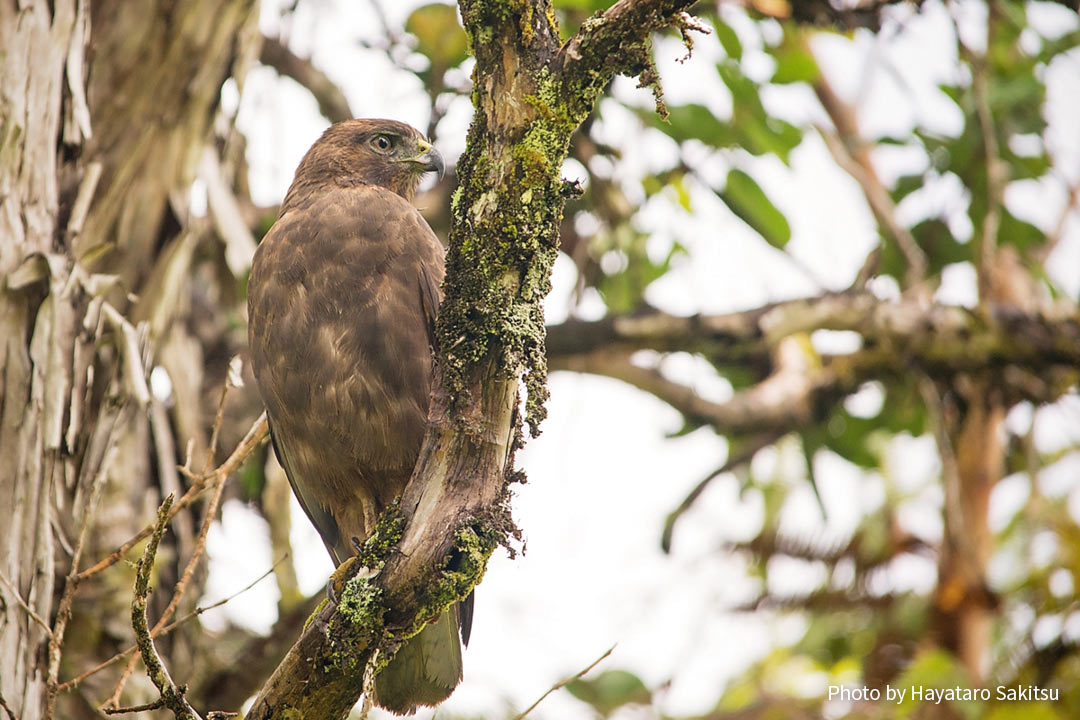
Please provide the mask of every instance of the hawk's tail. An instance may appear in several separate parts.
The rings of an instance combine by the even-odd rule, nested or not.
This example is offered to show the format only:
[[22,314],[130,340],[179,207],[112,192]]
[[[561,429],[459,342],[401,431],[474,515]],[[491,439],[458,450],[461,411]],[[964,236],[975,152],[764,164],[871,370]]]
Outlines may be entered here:
[[[459,607],[455,605],[446,610],[441,616],[403,644],[389,663],[375,678],[374,702],[380,707],[402,715],[411,713],[419,706],[433,706],[439,704],[449,696],[462,678],[462,659],[459,618]],[[471,595],[466,602],[471,603]]]

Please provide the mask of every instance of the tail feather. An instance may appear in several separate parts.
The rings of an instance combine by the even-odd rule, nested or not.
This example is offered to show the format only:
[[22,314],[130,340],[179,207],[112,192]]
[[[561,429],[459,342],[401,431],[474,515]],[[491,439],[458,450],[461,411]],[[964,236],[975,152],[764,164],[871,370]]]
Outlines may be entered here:
[[411,713],[419,706],[435,706],[450,696],[462,677],[462,659],[457,606],[446,610],[439,618],[405,643],[375,679],[374,703],[392,712],[403,715]]

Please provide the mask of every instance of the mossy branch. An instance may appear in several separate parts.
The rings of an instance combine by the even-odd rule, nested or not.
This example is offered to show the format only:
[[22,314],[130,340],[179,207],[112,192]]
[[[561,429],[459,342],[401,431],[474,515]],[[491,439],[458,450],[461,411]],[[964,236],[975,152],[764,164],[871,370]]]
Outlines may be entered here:
[[544,413],[546,367],[545,325],[542,307],[558,245],[558,232],[568,188],[559,175],[571,137],[612,75],[651,67],[648,38],[654,29],[679,22],[678,14],[689,2],[620,2],[576,38],[573,51],[563,54],[550,0],[461,0],[461,14],[476,60],[473,78],[475,114],[457,170],[459,185],[453,194],[444,299],[437,319],[436,381],[421,455],[397,508],[364,547],[364,563],[377,574],[345,581],[339,604],[328,603],[315,616],[254,703],[248,718],[342,717],[361,694],[370,665],[455,602],[467,596],[482,577],[491,553],[517,535],[508,507],[508,485],[520,479],[512,457],[520,444],[519,385],[527,389],[526,419],[535,435]]
[[684,30],[703,31],[703,27],[684,15],[684,11],[694,4],[695,0],[620,0],[608,9],[586,20],[575,35],[560,49],[552,64],[552,73],[561,78],[566,103],[579,123],[590,112],[600,94],[616,74],[640,76],[641,86],[651,88],[656,98],[658,111],[664,115],[658,77],[652,60],[651,33],[667,27],[678,26]]
[[[172,679],[157,650],[150,632],[147,616],[147,603],[150,592],[150,579],[159,543],[166,530],[174,497],[170,494],[159,507],[157,521],[143,554],[137,564],[134,597],[132,603],[132,622],[136,637],[136,641],[148,675],[160,692],[160,705],[156,702],[151,705],[168,707],[178,720],[201,720],[201,717],[187,701],[185,695],[186,688],[177,686]],[[115,709],[113,713],[134,712],[139,709]]]

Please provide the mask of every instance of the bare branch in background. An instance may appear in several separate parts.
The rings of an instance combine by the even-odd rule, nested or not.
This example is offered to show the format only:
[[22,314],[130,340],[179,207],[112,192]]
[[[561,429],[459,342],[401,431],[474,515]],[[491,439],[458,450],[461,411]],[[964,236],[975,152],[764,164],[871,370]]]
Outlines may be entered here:
[[[228,474],[218,474],[211,485],[214,491],[204,511],[203,523],[194,547],[181,575],[175,586],[169,603],[158,619],[147,639],[152,643],[152,638],[163,631],[183,596],[205,551],[209,530],[216,519]],[[216,417],[213,427],[210,448],[207,454],[202,478],[208,476],[213,462],[224,417],[224,408],[229,389],[233,386],[231,378],[227,378],[222,388]],[[105,706],[117,707],[127,679],[134,670],[136,657],[132,656],[120,678],[110,699],[106,701]],[[184,468],[185,473],[197,480],[199,476],[193,476]],[[169,495],[171,507],[173,496]]]
[[675,524],[693,505],[700,496],[714,480],[721,475],[731,472],[751,461],[758,451],[772,444],[781,437],[780,433],[774,431],[764,433],[746,440],[737,448],[729,444],[729,455],[724,464],[710,473],[698,483],[677,507],[666,517],[661,537],[661,548],[666,554],[671,552]]
[[275,69],[280,75],[291,78],[310,91],[318,104],[320,112],[332,123],[355,117],[343,92],[329,77],[315,66],[310,59],[299,57],[277,38],[265,37],[259,59],[262,63]]
[[594,661],[580,671],[559,681],[552,686],[523,712],[513,718],[513,720],[522,720],[544,700],[552,693],[566,686],[572,682],[583,677],[605,659],[611,655],[615,648],[614,645]]
[[[243,439],[226,461],[211,472],[193,478],[193,483],[172,508],[170,518],[196,500],[203,492],[211,487],[219,480],[223,481],[243,463],[251,453],[256,448],[266,440],[268,432],[266,417],[264,412],[253,424]],[[151,524],[93,566],[80,572],[78,576],[80,580],[100,572],[122,559],[133,547],[151,534],[155,526]]]
[[[960,55],[972,72],[972,86],[986,170],[985,202],[987,207],[981,227],[977,229],[972,240],[974,247],[973,257],[978,279],[979,298],[982,303],[994,301],[994,289],[991,276],[995,260],[999,230],[1001,223],[1005,186],[1008,181],[1009,168],[1000,156],[999,145],[991,111],[988,85],[989,59],[985,52],[980,55],[965,44],[962,34],[954,16],[954,26]],[[988,6],[985,40],[987,48],[991,48],[994,41],[993,35],[998,13],[991,2]]]
[[859,185],[875,218],[882,230],[890,236],[906,259],[908,267],[905,279],[905,287],[914,288],[922,282],[927,272],[928,262],[926,255],[910,231],[896,217],[896,207],[888,191],[877,176],[868,150],[859,133],[854,110],[838,96],[824,77],[820,77],[813,85],[814,91],[833,124],[835,132],[823,127],[817,128],[838,165],[851,175]]
[[918,9],[923,0],[864,0],[859,2],[839,3],[828,0],[800,0],[796,2],[776,2],[772,0],[739,0],[748,10],[781,20],[793,20],[797,23],[846,31],[858,28],[865,28],[876,32],[881,28],[885,13],[889,8],[906,6]]
[[[781,407],[775,394],[765,406],[752,402],[735,412],[696,397],[693,392],[629,361],[630,352],[647,349],[663,352],[696,352],[717,364],[770,364],[770,355],[784,337],[820,329],[858,332],[864,347],[850,354],[824,358],[821,370],[811,374],[802,390],[822,391],[851,386],[858,376],[907,372],[914,365],[934,375],[948,375],[985,367],[1013,367],[1038,371],[1044,381],[1032,383],[1013,373],[1005,373],[1005,381],[1018,381],[1009,388],[1022,397],[1036,392],[1038,402],[1052,400],[1064,390],[1063,382],[1080,364],[1080,315],[1027,315],[1011,309],[992,314],[988,321],[961,307],[936,304],[926,307],[918,299],[880,300],[868,293],[848,292],[782,302],[738,313],[681,317],[659,312],[610,317],[597,321],[569,321],[548,328],[549,360],[552,368],[612,375],[659,394],[687,413],[735,433],[771,426],[776,419],[795,416],[795,407]],[[792,392],[784,403],[802,396],[794,386],[787,386]]]
[[[167,634],[182,624],[211,610],[224,605],[252,588],[272,573],[275,567],[288,558],[282,557],[271,568],[247,585],[234,593],[220,600],[209,605],[197,607],[192,611],[164,626],[150,632],[151,638],[155,638]],[[139,645],[133,645],[93,667],[66,681],[58,686],[58,691],[66,691],[76,688],[85,680],[139,650]],[[245,673],[249,667],[245,665]]]

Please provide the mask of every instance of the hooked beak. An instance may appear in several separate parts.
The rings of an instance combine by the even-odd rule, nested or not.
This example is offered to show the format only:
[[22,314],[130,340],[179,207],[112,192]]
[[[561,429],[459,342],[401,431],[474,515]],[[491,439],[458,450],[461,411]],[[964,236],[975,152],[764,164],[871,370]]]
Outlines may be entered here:
[[421,153],[412,159],[417,163],[426,171],[436,172],[440,180],[443,178],[445,171],[445,163],[439,151],[426,141],[421,140],[417,143]]

